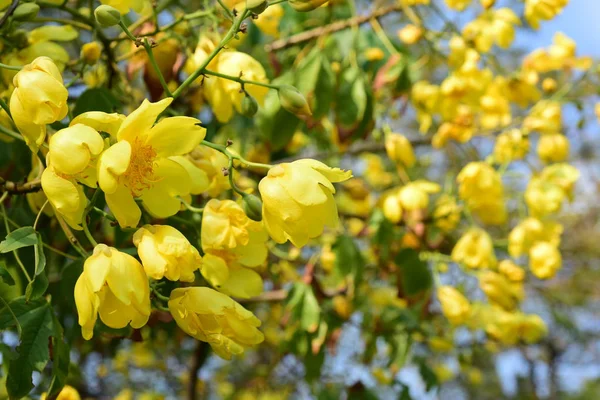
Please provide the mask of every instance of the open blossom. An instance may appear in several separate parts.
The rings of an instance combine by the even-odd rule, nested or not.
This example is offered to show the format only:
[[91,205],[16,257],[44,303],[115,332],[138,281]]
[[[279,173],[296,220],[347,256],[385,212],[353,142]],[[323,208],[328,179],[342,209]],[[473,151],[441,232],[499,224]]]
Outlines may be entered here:
[[465,264],[468,268],[480,268],[482,269],[495,267],[497,261],[494,252],[493,241],[487,232],[479,228],[470,228],[458,241],[452,251],[451,256],[454,261]]
[[156,119],[169,105],[173,99],[167,98],[153,104],[145,100],[141,106],[120,122],[120,118],[114,115],[98,112],[89,113],[81,120],[93,122],[94,126],[103,125],[117,142],[103,152],[98,162],[98,182],[105,195],[109,207],[122,227],[136,227],[142,213],[134,199],[139,198],[147,211],[157,218],[165,218],[176,214],[180,208],[180,200],[176,197],[189,195],[193,183],[186,169],[170,158],[189,153],[204,139],[205,129],[199,126],[200,121],[190,117],[167,117],[155,124]]
[[469,209],[481,219],[485,224],[498,225],[504,223],[507,216],[504,200],[504,194],[502,182],[500,175],[489,165],[483,162],[471,162],[462,169],[457,178],[459,185],[459,194],[461,199],[465,200]]
[[96,164],[98,157],[104,149],[104,141],[99,133],[91,127],[81,124],[75,124],[57,132],[50,138],[47,159],[47,168],[42,172],[41,182],[44,193],[54,209],[73,229],[80,230],[84,211],[88,201],[79,182],[95,189],[97,182]]
[[189,288],[179,288],[172,291],[168,305],[172,315],[180,328],[189,335],[199,340],[209,343],[217,355],[228,360],[234,355],[241,355],[246,348],[260,343],[264,340],[264,336],[257,328],[262,324],[253,314],[228,296],[206,287],[191,287]]
[[188,240],[183,234],[173,227],[166,225],[146,225],[138,230],[133,237],[134,246],[136,246],[145,271],[148,276],[157,280],[164,278],[174,281],[193,282],[195,278],[194,271],[199,269],[201,264],[202,260],[198,251]]
[[569,2],[569,0],[525,0],[525,18],[534,29],[539,29],[541,20],[550,20],[556,17]]
[[23,136],[28,146],[35,152],[44,141],[46,136],[46,125],[62,119],[67,115],[68,108],[67,103],[68,91],[64,86],[60,71],[51,59],[47,57],[38,57],[30,64],[26,65],[14,76],[13,83],[15,87],[10,100],[10,110],[15,124]]
[[555,246],[559,246],[563,227],[558,223],[550,221],[544,221],[531,217],[525,219],[520,223],[510,232],[508,249],[511,256],[516,257],[527,254],[534,244],[541,241],[550,243]]
[[346,171],[336,168],[331,168],[321,162],[309,159],[303,159],[288,163],[279,164],[269,170],[268,175],[259,182],[259,189],[263,202],[263,221],[270,236],[278,243],[283,243],[289,240],[297,247],[302,247],[312,238],[319,236],[326,225],[334,228],[338,223],[338,216],[336,204],[333,196],[335,189],[331,182],[344,182],[352,177],[351,171]]
[[444,316],[454,325],[459,325],[465,322],[469,318],[471,310],[470,304],[467,298],[461,293],[453,287],[449,286],[440,286],[437,291],[437,295],[441,305]]
[[573,189],[575,182],[579,179],[580,173],[576,168],[568,164],[562,163],[547,166],[539,175],[533,176],[526,189],[525,194],[525,198],[527,205],[534,216],[543,216],[555,213],[560,210],[565,199],[572,200],[573,196]]
[[93,255],[85,261],[83,271],[76,283],[74,295],[83,337],[87,340],[92,339],[94,326],[98,315],[104,324],[113,328],[120,329],[130,324],[132,328],[140,328],[145,325],[151,312],[148,279],[141,264],[133,257],[114,248],[99,243],[94,249]]
[[562,267],[562,258],[560,252],[557,247],[547,242],[538,242],[529,250],[529,267],[532,273],[539,279],[549,279],[555,276],[556,272]]

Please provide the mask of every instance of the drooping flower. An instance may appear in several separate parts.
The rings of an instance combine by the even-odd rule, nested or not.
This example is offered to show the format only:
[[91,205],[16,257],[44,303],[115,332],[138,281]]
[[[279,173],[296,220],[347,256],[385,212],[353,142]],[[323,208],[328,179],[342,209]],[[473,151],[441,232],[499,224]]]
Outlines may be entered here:
[[158,280],[164,277],[173,281],[193,282],[195,278],[194,271],[200,268],[202,260],[198,251],[181,232],[170,226],[166,225],[146,225],[138,230],[133,237],[133,242],[137,249],[145,271],[149,277]]
[[479,228],[470,228],[458,241],[454,247],[451,256],[454,261],[465,264],[468,268],[480,268],[482,269],[495,267],[497,262],[494,251],[493,243],[491,238],[487,232]]
[[449,286],[440,286],[437,291],[437,295],[441,305],[444,316],[454,325],[459,325],[464,323],[469,318],[471,310],[470,304],[467,298],[461,293],[453,287]]
[[352,177],[351,171],[345,171],[335,168],[331,168],[321,162],[309,159],[303,159],[288,163],[279,164],[270,169],[267,176],[260,181],[259,188],[263,202],[263,221],[270,236],[278,243],[283,243],[289,240],[297,247],[302,247],[312,238],[319,236],[323,231],[325,225],[335,227],[338,223],[338,217],[337,208],[333,196],[335,189],[331,182],[342,182]]
[[217,355],[225,359],[229,359],[234,355],[241,355],[248,347],[261,343],[264,339],[264,335],[257,329],[261,323],[252,313],[226,295],[206,287],[191,287],[189,288],[180,288],[173,290],[168,304],[172,315],[180,328],[189,335],[199,340],[209,343]]
[[92,339],[94,326],[98,315],[104,324],[110,327],[119,329],[129,325],[134,328],[140,328],[145,325],[151,312],[148,279],[141,264],[133,257],[114,248],[99,243],[94,249],[93,255],[85,261],[83,271],[76,283],[74,295],[83,337],[87,340]]

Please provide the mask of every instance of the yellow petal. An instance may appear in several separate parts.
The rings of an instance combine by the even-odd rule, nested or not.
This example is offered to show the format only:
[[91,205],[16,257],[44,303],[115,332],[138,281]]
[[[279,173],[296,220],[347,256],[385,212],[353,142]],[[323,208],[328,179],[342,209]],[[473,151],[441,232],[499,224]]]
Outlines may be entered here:
[[73,229],[82,230],[81,224],[84,210],[87,204],[87,199],[81,187],[74,180],[66,179],[56,174],[52,167],[44,169],[41,180],[42,187],[49,201],[55,209]]
[[126,172],[130,164],[132,148],[128,141],[120,141],[115,144],[102,153],[98,165],[98,182],[102,190],[107,194],[115,193],[119,186],[118,178]]
[[310,159],[302,159],[293,162],[294,164],[298,164],[305,165],[309,166],[323,175],[331,182],[342,182],[352,178],[352,171],[348,170],[343,170],[339,168],[332,168],[323,163],[316,160]]
[[124,115],[116,113],[107,114],[107,113],[96,111],[90,111],[79,115],[71,121],[70,126],[77,124],[82,124],[93,128],[99,132],[105,132],[115,137],[121,125],[125,119]]
[[144,192],[141,197],[144,207],[154,216],[158,218],[166,218],[176,214],[180,209],[180,200],[176,197],[188,194],[191,186],[191,180],[189,175],[185,169],[177,163],[169,159],[159,159],[156,163],[154,172],[157,182],[149,189]]
[[191,184],[190,193],[194,195],[200,194],[208,190],[210,186],[210,181],[206,172],[203,170],[197,167],[187,158],[183,156],[176,156],[168,158],[176,162],[184,168],[188,173],[191,179]]
[[242,298],[249,298],[257,296],[261,294],[263,290],[263,281],[259,274],[252,270],[245,268],[237,268],[231,270],[229,278],[220,288],[220,291],[231,296]]
[[155,122],[159,115],[170,105],[174,98],[166,98],[158,102],[152,103],[145,99],[139,107],[128,116],[125,119],[121,125],[116,137],[120,141],[125,140],[132,142],[138,137],[144,140],[146,135]]
[[141,217],[141,212],[130,191],[125,186],[119,185],[113,193],[105,193],[105,196],[107,204],[122,228],[129,227],[136,227],[138,224]]
[[200,122],[198,119],[189,117],[169,117],[163,119],[150,129],[146,139],[146,144],[151,145],[159,157],[166,157],[183,155],[189,153],[197,147],[204,138],[206,134],[206,129],[198,125]]
[[32,43],[46,41],[70,41],[76,39],[79,35],[78,31],[70,25],[45,25],[38,28],[32,30],[29,34],[29,39]]
[[104,141],[97,131],[87,126],[78,124],[61,130],[51,137],[49,146],[52,164],[56,170],[69,175],[73,175],[82,172],[88,165],[92,157],[100,154],[104,148]]

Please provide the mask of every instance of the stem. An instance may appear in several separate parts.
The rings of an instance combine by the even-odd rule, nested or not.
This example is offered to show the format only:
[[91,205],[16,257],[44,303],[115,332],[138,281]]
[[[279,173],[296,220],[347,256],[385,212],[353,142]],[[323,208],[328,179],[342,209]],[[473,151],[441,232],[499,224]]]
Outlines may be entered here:
[[[10,227],[7,220],[5,207],[4,204],[5,199],[8,197],[8,193],[6,191],[0,198],[0,208],[4,217],[4,221],[5,229],[7,233],[7,237],[11,232]],[[27,279],[31,284],[32,280],[30,276],[20,258],[18,254],[17,250],[12,251],[12,252],[17,262]]]
[[167,97],[172,97],[172,94],[164,77],[157,63],[153,53],[152,46],[149,42],[147,38],[144,38],[143,42],[142,42],[145,49],[148,55],[149,60],[151,64],[155,70],[157,74],[162,87]]
[[69,241],[74,248],[82,257],[86,258],[90,255],[82,248],[77,239],[72,232],[70,228],[63,219],[63,218],[56,213],[56,218],[63,231],[67,237]]
[[42,206],[39,211],[37,215],[33,225],[33,229],[36,230],[37,225],[41,215],[46,206],[49,204],[49,200],[47,199]]
[[222,1],[223,0],[218,0],[218,2],[223,9],[226,13],[229,19],[233,20],[234,18],[234,16],[232,12]]
[[203,213],[204,209],[204,208],[195,207],[188,203],[180,197],[179,199],[181,202],[186,208],[188,210],[192,212],[199,213]]
[[84,232],[88,240],[94,247],[98,245],[97,241],[95,240],[93,236],[89,230],[88,224],[84,221],[82,224]]
[[253,85],[260,86],[272,89],[279,90],[280,87],[277,85],[255,81],[246,80],[242,78],[224,74],[206,69],[204,71],[204,75],[210,75],[240,83],[242,87],[247,84]]
[[13,138],[21,141],[25,141],[25,139],[19,134],[13,131],[8,129],[1,125],[0,126],[0,132],[5,134]]
[[243,21],[248,15],[250,11],[246,10],[240,14],[240,16],[234,23],[226,35],[219,44],[208,56],[197,70],[188,77],[173,93],[173,97],[176,98],[180,96],[183,91],[190,85],[200,76],[204,73],[206,68],[210,63],[227,44],[238,32]]
[[230,160],[233,159],[239,160],[241,163],[250,167],[269,169],[273,167],[267,164],[251,162],[238,155],[232,153],[228,150],[226,146],[221,145],[210,142],[204,140],[200,143],[203,145],[209,147],[222,153],[227,156]]
[[117,222],[116,218],[103,210],[97,207],[93,207],[92,210],[97,213],[98,213],[104,217],[104,218],[108,219],[113,222]]
[[5,100],[0,97],[0,107],[6,112],[8,116],[12,119],[12,117],[9,106],[8,105]]
[[165,296],[158,292],[158,291],[154,286],[152,289],[152,293],[153,292],[155,297],[164,302],[168,302],[170,300],[169,297]]

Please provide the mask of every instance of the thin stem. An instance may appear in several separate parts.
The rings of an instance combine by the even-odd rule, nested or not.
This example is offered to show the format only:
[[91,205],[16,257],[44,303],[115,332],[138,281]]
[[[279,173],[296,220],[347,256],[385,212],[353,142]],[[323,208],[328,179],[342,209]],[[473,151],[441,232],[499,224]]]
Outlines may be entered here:
[[246,9],[234,23],[226,35],[219,44],[208,56],[200,66],[173,92],[173,97],[176,98],[180,96],[184,90],[194,82],[197,78],[203,74],[205,69],[210,63],[227,44],[239,31],[243,20],[249,15],[249,11]]
[[16,71],[20,71],[22,68],[22,66],[15,66],[9,65],[2,63],[0,63],[0,68],[10,70]]
[[399,54],[399,52],[394,46],[390,40],[380,24],[376,18],[373,18],[370,23],[374,31],[380,40],[391,54]]
[[168,97],[172,97],[172,94],[164,77],[158,65],[153,53],[152,46],[146,37],[144,38],[142,43],[147,53],[150,62],[157,74],[162,87],[165,93]]
[[16,324],[18,334],[19,338],[21,337],[22,329],[18,319],[14,313],[12,309],[6,301],[1,295],[0,298],[0,299],[5,306],[8,310],[12,316]]
[[97,241],[96,241],[91,233],[87,224],[85,221],[82,224],[84,232],[88,240],[94,247],[98,245]]
[[280,86],[267,83],[255,81],[246,80],[239,77],[224,74],[206,69],[204,71],[204,75],[210,75],[240,83],[242,85],[242,89],[245,84],[260,86],[272,89],[279,90]]
[[[4,217],[4,221],[5,229],[7,233],[7,237],[11,232],[10,227],[7,220],[5,207],[4,202],[8,195],[9,194],[5,192],[0,198],[0,208]],[[17,262],[28,281],[29,282],[33,282],[30,276],[20,258],[18,254],[17,250],[12,251],[12,252]]]
[[168,302],[170,300],[169,297],[165,296],[158,292],[158,290],[154,287],[152,287],[152,292],[153,292],[155,297],[160,300],[164,302]]
[[234,16],[231,10],[224,4],[222,0],[218,0],[218,2],[223,9],[226,13],[229,18],[229,19],[233,20],[234,18]]
[[188,203],[180,197],[178,198],[185,207],[188,210],[195,213],[203,213],[204,209],[204,208],[195,207]]
[[7,114],[12,120],[12,117],[9,106],[8,105],[5,101],[5,100],[0,97],[0,106]]
[[39,221],[41,215],[46,206],[49,204],[49,200],[47,199],[39,210],[33,225],[33,229],[36,230],[37,225]]
[[116,218],[103,210],[97,207],[93,207],[92,210],[97,213],[101,215],[105,218],[113,222],[117,222]]
[[8,129],[1,125],[0,126],[0,133],[6,134],[7,135],[13,138],[18,140],[23,141],[25,140],[21,135],[13,131]]
[[224,154],[230,159],[235,159],[240,161],[244,165],[251,167],[259,168],[268,169],[272,168],[272,166],[267,164],[251,162],[238,155],[232,153],[228,150],[226,146],[215,144],[208,141],[204,140],[200,143],[203,145],[214,149]]
[[56,214],[56,218],[63,231],[74,248],[82,257],[87,258],[89,254],[81,246],[69,227],[64,220],[60,215]]

